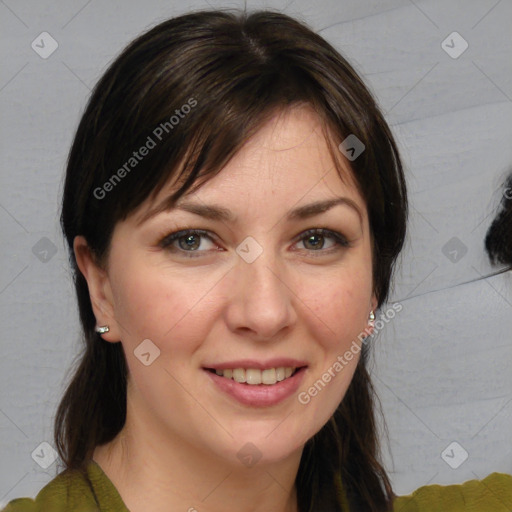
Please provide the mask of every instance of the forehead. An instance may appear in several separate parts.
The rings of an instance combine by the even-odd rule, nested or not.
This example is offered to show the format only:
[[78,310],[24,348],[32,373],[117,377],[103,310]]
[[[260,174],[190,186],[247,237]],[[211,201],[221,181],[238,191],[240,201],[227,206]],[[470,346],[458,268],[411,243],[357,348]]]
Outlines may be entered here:
[[[254,171],[258,169],[258,178],[263,178],[266,170],[269,178],[281,177],[295,180],[301,176],[309,176],[315,174],[320,177],[335,166],[326,136],[328,134],[319,115],[309,106],[297,106],[276,112],[246,143],[227,166],[224,170],[247,167]],[[337,162],[342,171],[343,181],[353,181],[353,174],[346,160],[340,153]]]
[[[350,198],[359,204],[362,210],[366,209],[363,199],[360,195],[349,162],[340,154],[332,156],[326,136],[332,136],[324,127],[320,116],[309,106],[297,106],[275,113],[242,147],[221,170],[218,174],[209,179],[193,192],[188,190],[178,202],[185,201],[191,196],[207,202],[213,201],[217,204],[238,205],[249,213],[257,207],[260,212],[266,208],[277,209],[286,209],[312,199],[318,200],[327,199],[342,195]],[[166,198],[180,187],[170,184],[165,186],[147,208],[143,208],[138,217],[143,220],[150,211],[159,205],[164,206]],[[332,140],[333,146],[337,142]]]

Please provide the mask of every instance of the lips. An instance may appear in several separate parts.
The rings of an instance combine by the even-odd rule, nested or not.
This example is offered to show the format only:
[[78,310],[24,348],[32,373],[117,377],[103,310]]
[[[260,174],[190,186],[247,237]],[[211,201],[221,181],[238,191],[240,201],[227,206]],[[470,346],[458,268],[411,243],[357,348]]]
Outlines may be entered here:
[[307,364],[303,361],[286,358],[277,358],[268,361],[242,360],[209,364],[203,368],[217,389],[245,405],[256,407],[265,407],[275,405],[286,399],[296,392],[304,377]]

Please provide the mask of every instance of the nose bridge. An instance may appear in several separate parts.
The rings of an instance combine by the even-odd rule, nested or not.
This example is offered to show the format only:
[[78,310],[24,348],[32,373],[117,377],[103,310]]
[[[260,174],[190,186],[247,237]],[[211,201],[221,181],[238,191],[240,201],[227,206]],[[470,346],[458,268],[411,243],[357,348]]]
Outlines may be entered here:
[[265,247],[250,236],[245,241],[241,243],[237,249],[240,259],[237,266],[237,271],[243,283],[244,296],[248,299],[255,300],[264,295],[269,299],[276,294],[281,295],[283,291],[281,288],[283,284],[279,276],[281,266],[277,259],[275,252],[270,246],[270,242],[264,242]]
[[245,263],[240,265],[243,273],[246,278],[246,283],[250,291],[251,287],[257,293],[273,294],[278,291],[281,291],[282,281],[276,276],[279,276],[279,272],[276,266],[276,259],[271,255],[262,255],[252,263]]

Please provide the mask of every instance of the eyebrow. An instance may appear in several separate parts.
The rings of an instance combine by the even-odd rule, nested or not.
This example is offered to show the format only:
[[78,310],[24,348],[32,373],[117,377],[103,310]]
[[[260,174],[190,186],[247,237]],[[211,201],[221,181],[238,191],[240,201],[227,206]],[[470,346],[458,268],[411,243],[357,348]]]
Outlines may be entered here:
[[[186,211],[211,220],[236,223],[237,219],[230,210],[222,206],[214,204],[209,205],[189,202],[182,202],[173,205],[169,197],[154,208],[146,213],[137,224],[141,224],[157,214],[165,211],[178,210]],[[351,199],[346,197],[337,197],[337,198],[319,201],[295,208],[289,212],[286,217],[287,221],[301,220],[309,218],[325,212],[338,205],[344,205],[349,207],[357,213],[361,222],[363,222],[363,215],[357,203]]]

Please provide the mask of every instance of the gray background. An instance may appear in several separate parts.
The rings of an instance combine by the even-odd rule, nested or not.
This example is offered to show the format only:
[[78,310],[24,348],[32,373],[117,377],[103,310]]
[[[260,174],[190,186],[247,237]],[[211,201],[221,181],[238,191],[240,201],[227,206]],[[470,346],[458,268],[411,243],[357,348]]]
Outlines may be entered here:
[[[406,165],[411,203],[410,231],[392,297],[404,308],[382,331],[374,346],[373,373],[388,425],[390,442],[383,454],[396,491],[403,495],[426,483],[450,484],[483,477],[494,471],[512,472],[512,272],[499,275],[487,262],[482,241],[500,199],[500,185],[512,163],[512,3],[508,0],[457,1],[411,0],[360,1],[318,0],[248,2],[247,8],[271,7],[303,19],[348,57],[373,90],[398,139]],[[42,442],[52,443],[52,420],[74,356],[79,348],[79,325],[66,255],[58,223],[58,206],[67,151],[90,90],[112,59],[134,36],[167,18],[195,8],[243,6],[243,2],[113,1],[52,1],[8,0],[0,2],[1,45],[0,92],[1,123],[0,250],[1,355],[0,362],[0,506],[17,496],[32,496],[56,474],[57,461],[44,470],[31,453],[52,453]],[[59,43],[56,52],[43,60],[30,45],[45,30]],[[470,46],[457,58],[452,58],[440,44],[456,30]],[[454,470],[445,460],[460,464],[463,448],[469,457]],[[447,40],[453,52],[462,48],[461,40]]]

